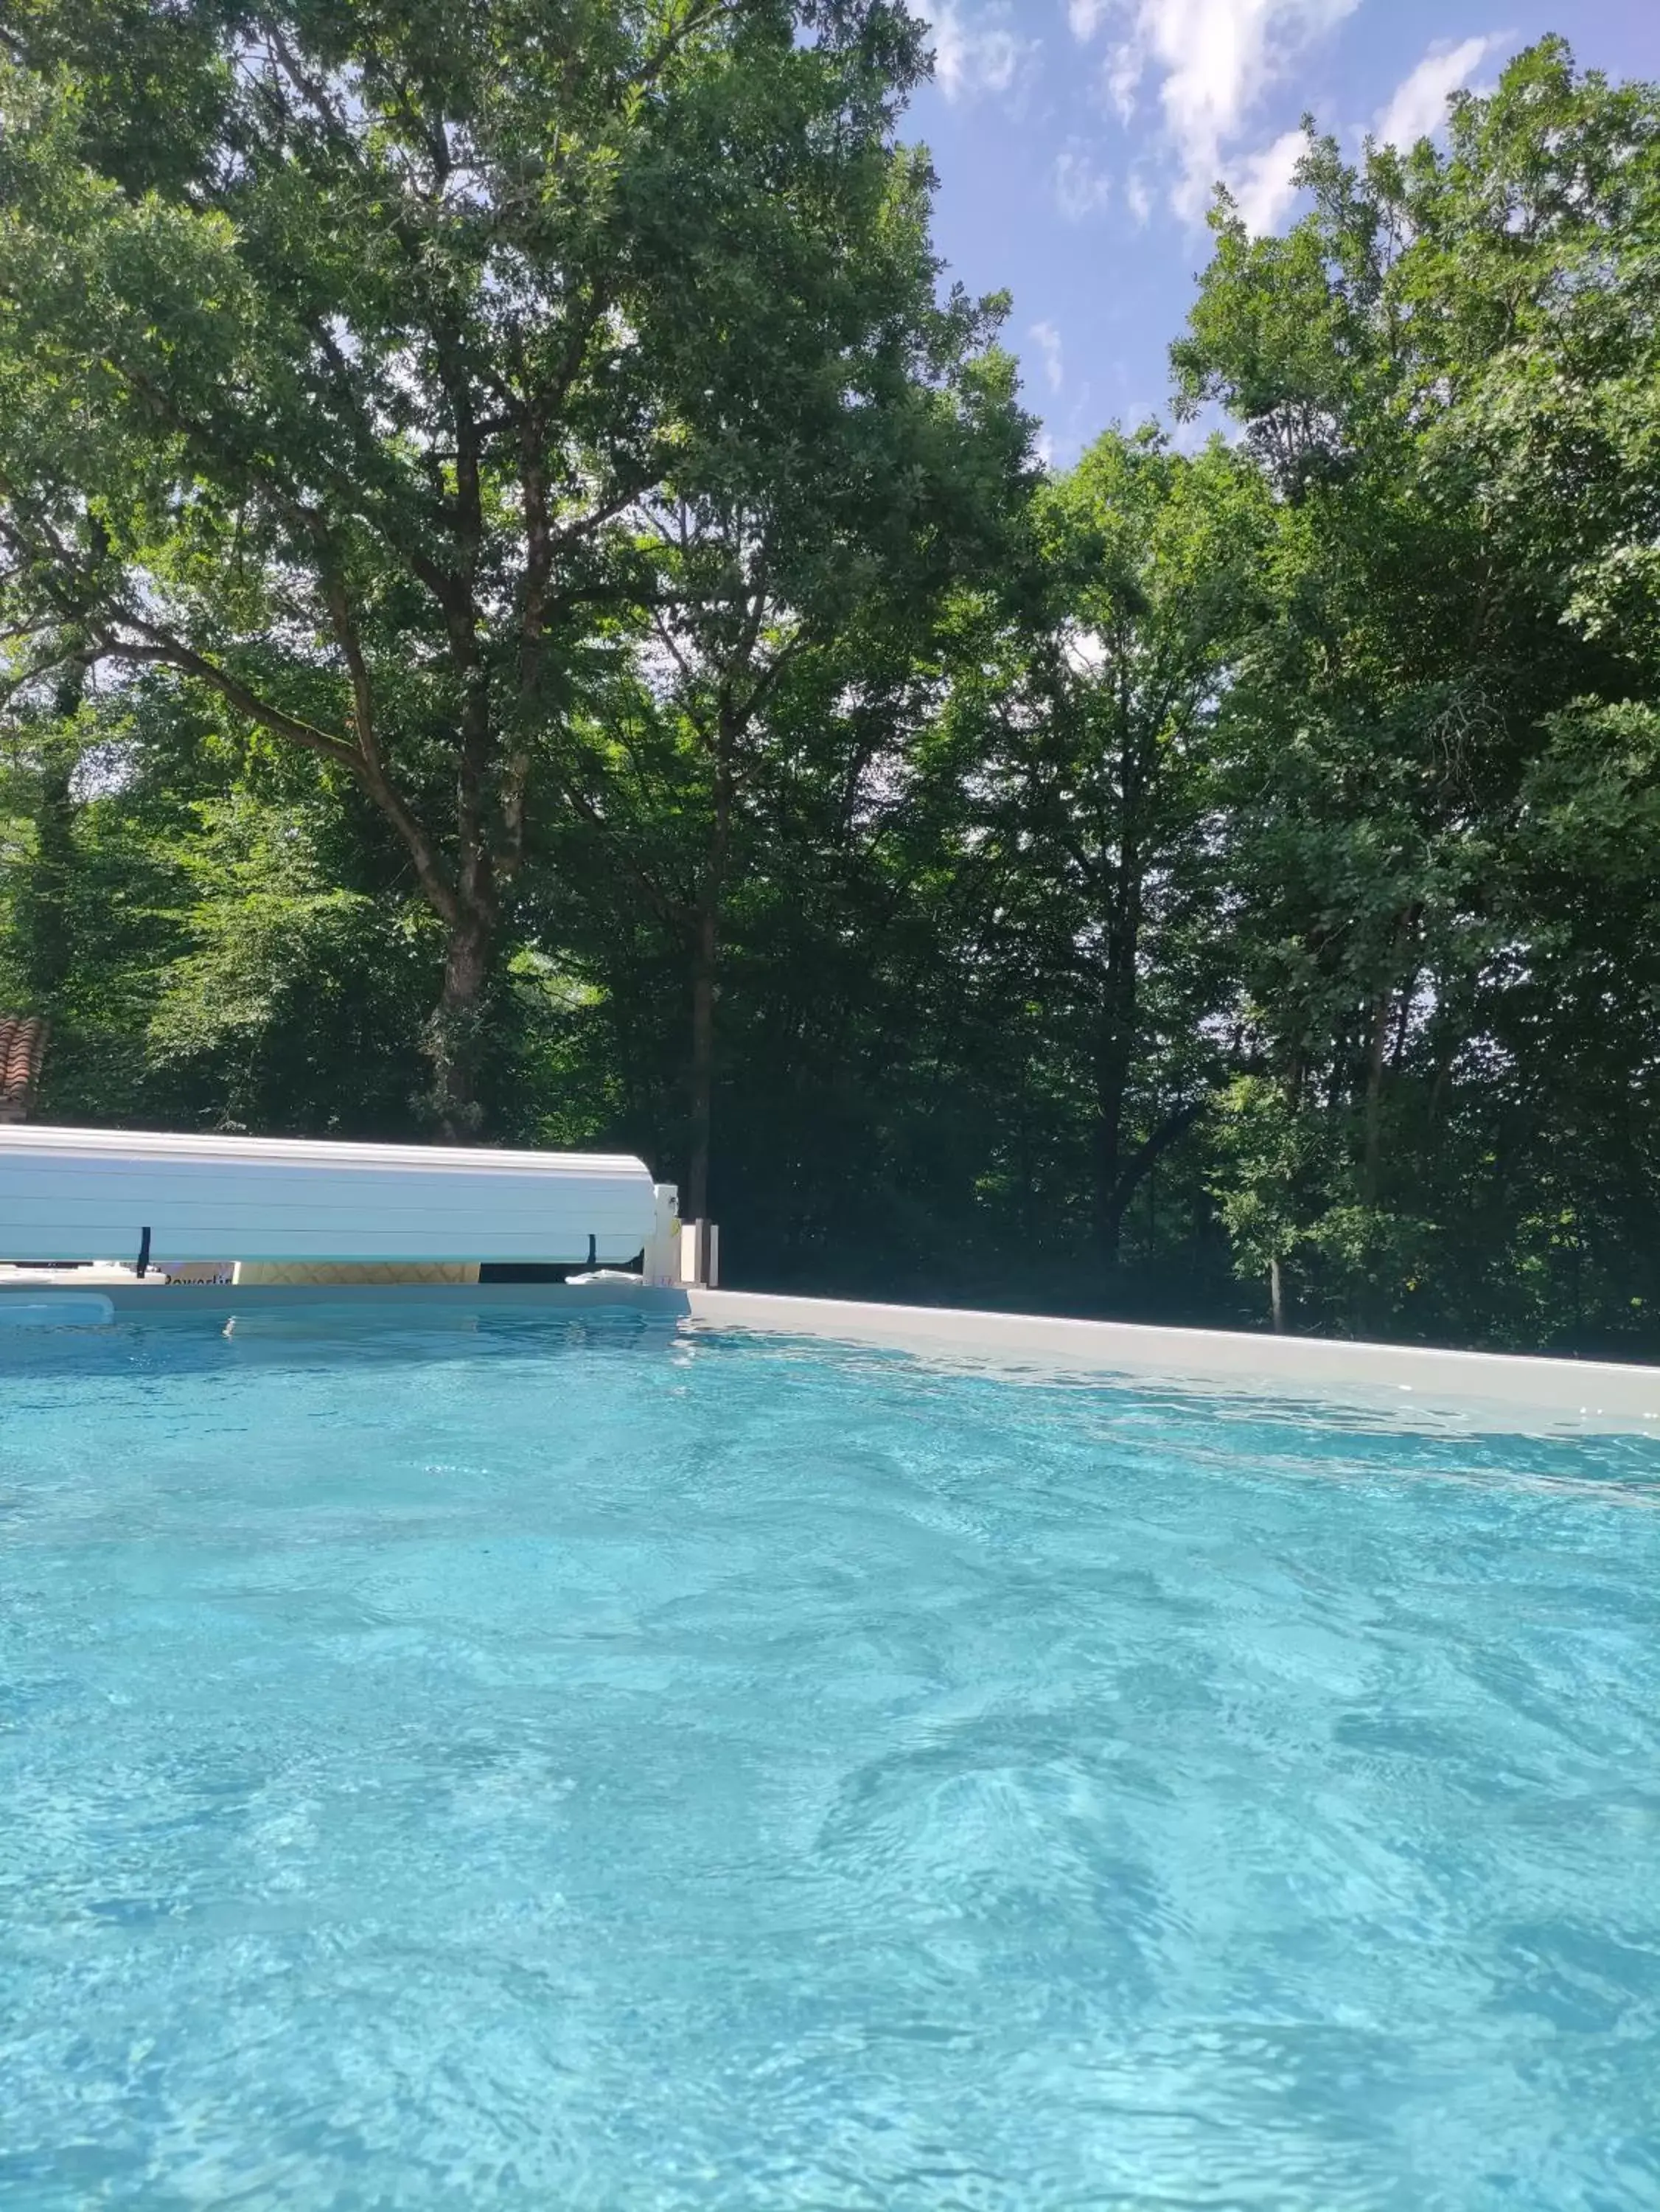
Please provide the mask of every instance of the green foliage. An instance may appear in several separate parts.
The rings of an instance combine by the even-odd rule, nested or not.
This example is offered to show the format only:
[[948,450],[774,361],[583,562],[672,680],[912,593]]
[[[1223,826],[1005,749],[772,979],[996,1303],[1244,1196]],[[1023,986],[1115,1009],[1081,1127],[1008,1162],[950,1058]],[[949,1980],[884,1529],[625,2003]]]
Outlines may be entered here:
[[1368,147],[1358,165],[1310,130],[1304,215],[1283,239],[1251,238],[1226,198],[1174,370],[1178,413],[1220,406],[1239,434],[1186,450],[1154,429],[1108,432],[1066,472],[1038,471],[992,301],[945,290],[929,235],[929,165],[896,136],[924,33],[900,9],[495,1],[381,8],[26,0],[0,30],[0,997],[52,1018],[48,1110],[64,1119],[353,1133],[483,1129],[500,1140],[638,1148],[723,1221],[728,1269],[750,1280],[1654,1357],[1660,1328],[1660,92],[1580,75],[1557,40],[1517,57],[1491,95],[1454,101],[1444,149]]
[[1318,1127],[1287,1097],[1282,1086],[1260,1075],[1235,1077],[1218,1103],[1214,1141],[1217,1206],[1230,1239],[1235,1268],[1242,1276],[1266,1279],[1275,1262],[1282,1262],[1312,1234],[1310,1183],[1318,1183],[1321,1166]]
[[454,1134],[478,1125],[489,1008],[517,879],[542,820],[569,783],[569,737],[619,629],[665,599],[732,604],[724,574],[662,575],[657,530],[663,508],[730,518],[766,510],[768,575],[783,601],[827,605],[863,555],[948,558],[964,480],[1024,436],[983,350],[997,308],[936,295],[925,164],[893,143],[894,110],[922,70],[921,26],[884,0],[835,7],[600,0],[427,0],[391,9],[271,0],[232,11],[210,0],[146,13],[118,0],[31,0],[0,45],[0,619],[23,695],[65,668],[168,672],[184,699],[213,698],[261,739],[324,762],[342,807],[372,807],[435,918],[431,1111]]
[[415,1127],[421,1073],[410,1042],[420,1021],[432,923],[420,910],[332,884],[320,863],[317,836],[304,811],[263,805],[241,789],[197,806],[196,821],[179,848],[181,949],[161,973],[148,1024],[146,1060],[154,1081],[179,1099],[210,1103],[215,1126],[361,1134]]
[[1190,332],[1173,350],[1184,404],[1220,400],[1236,415],[1283,502],[1273,611],[1240,659],[1218,733],[1217,774],[1228,812],[1250,1041],[1323,1158],[1324,1209],[1299,1224],[1306,1295],[1315,1316],[1343,1325],[1493,1332],[1512,1340],[1625,1332],[1635,1308],[1586,1290],[1595,1271],[1576,1261],[1573,1296],[1554,1309],[1525,1285],[1556,1267],[1532,1222],[1596,1219],[1609,1279],[1647,1287],[1656,1156],[1639,1129],[1651,1079],[1645,1044],[1656,884],[1651,808],[1655,501],[1651,440],[1660,372],[1653,315],[1660,107],[1654,88],[1578,77],[1560,40],[1517,58],[1491,98],[1455,102],[1447,150],[1371,149],[1357,171],[1313,136],[1300,173],[1312,206],[1285,240],[1251,240],[1225,201]]

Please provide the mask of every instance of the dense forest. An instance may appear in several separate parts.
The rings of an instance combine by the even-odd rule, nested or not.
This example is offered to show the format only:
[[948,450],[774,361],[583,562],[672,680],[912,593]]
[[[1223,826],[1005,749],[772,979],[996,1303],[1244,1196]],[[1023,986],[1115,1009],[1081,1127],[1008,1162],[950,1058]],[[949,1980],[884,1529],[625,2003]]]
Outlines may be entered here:
[[1451,109],[1442,143],[1344,153],[1310,122],[1294,226],[1253,238],[1221,191],[1188,324],[1172,345],[1171,423],[1109,429],[1069,470],[1045,468],[999,330],[1007,303],[955,289],[930,244],[929,159],[903,137],[906,101],[929,69],[927,27],[888,0],[9,0],[0,27],[0,1006],[50,1018],[45,1113],[61,1121],[628,1148],[720,1221],[729,1280],[1651,1358],[1660,1354],[1660,88],[1607,82],[1548,40]]

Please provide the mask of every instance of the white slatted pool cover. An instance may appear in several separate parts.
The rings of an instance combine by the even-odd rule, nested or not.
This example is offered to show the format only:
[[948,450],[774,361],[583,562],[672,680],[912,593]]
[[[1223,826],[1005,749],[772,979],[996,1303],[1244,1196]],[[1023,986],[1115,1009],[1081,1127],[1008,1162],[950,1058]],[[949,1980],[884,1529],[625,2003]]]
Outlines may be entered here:
[[84,1130],[27,1125],[0,1129],[0,1260],[134,1259],[148,1230],[148,1257],[157,1266],[188,1261],[462,1261],[623,1263],[639,1254],[652,1230],[654,1185],[643,1162],[626,1156]]

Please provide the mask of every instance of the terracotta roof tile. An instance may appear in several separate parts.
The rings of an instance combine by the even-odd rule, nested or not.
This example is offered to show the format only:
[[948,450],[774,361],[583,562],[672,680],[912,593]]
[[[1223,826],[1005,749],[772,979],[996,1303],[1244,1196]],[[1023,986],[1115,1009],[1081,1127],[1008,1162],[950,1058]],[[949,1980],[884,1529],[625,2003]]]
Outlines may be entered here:
[[39,1079],[46,1041],[46,1025],[39,1018],[0,1015],[0,1121],[22,1120],[29,1110]]

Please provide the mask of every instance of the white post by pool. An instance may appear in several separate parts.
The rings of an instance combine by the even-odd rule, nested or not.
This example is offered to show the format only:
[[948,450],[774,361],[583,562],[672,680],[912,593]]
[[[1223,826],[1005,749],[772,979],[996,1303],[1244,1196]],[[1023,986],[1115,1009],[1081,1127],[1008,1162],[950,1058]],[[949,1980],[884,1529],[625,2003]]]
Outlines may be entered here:
[[706,1219],[684,1223],[681,1228],[680,1281],[682,1285],[714,1289],[718,1284],[718,1226]]
[[642,1274],[646,1285],[679,1289],[682,1285],[682,1228],[679,1218],[677,1186],[660,1182],[653,1186],[653,1218],[651,1232],[645,1250]]

